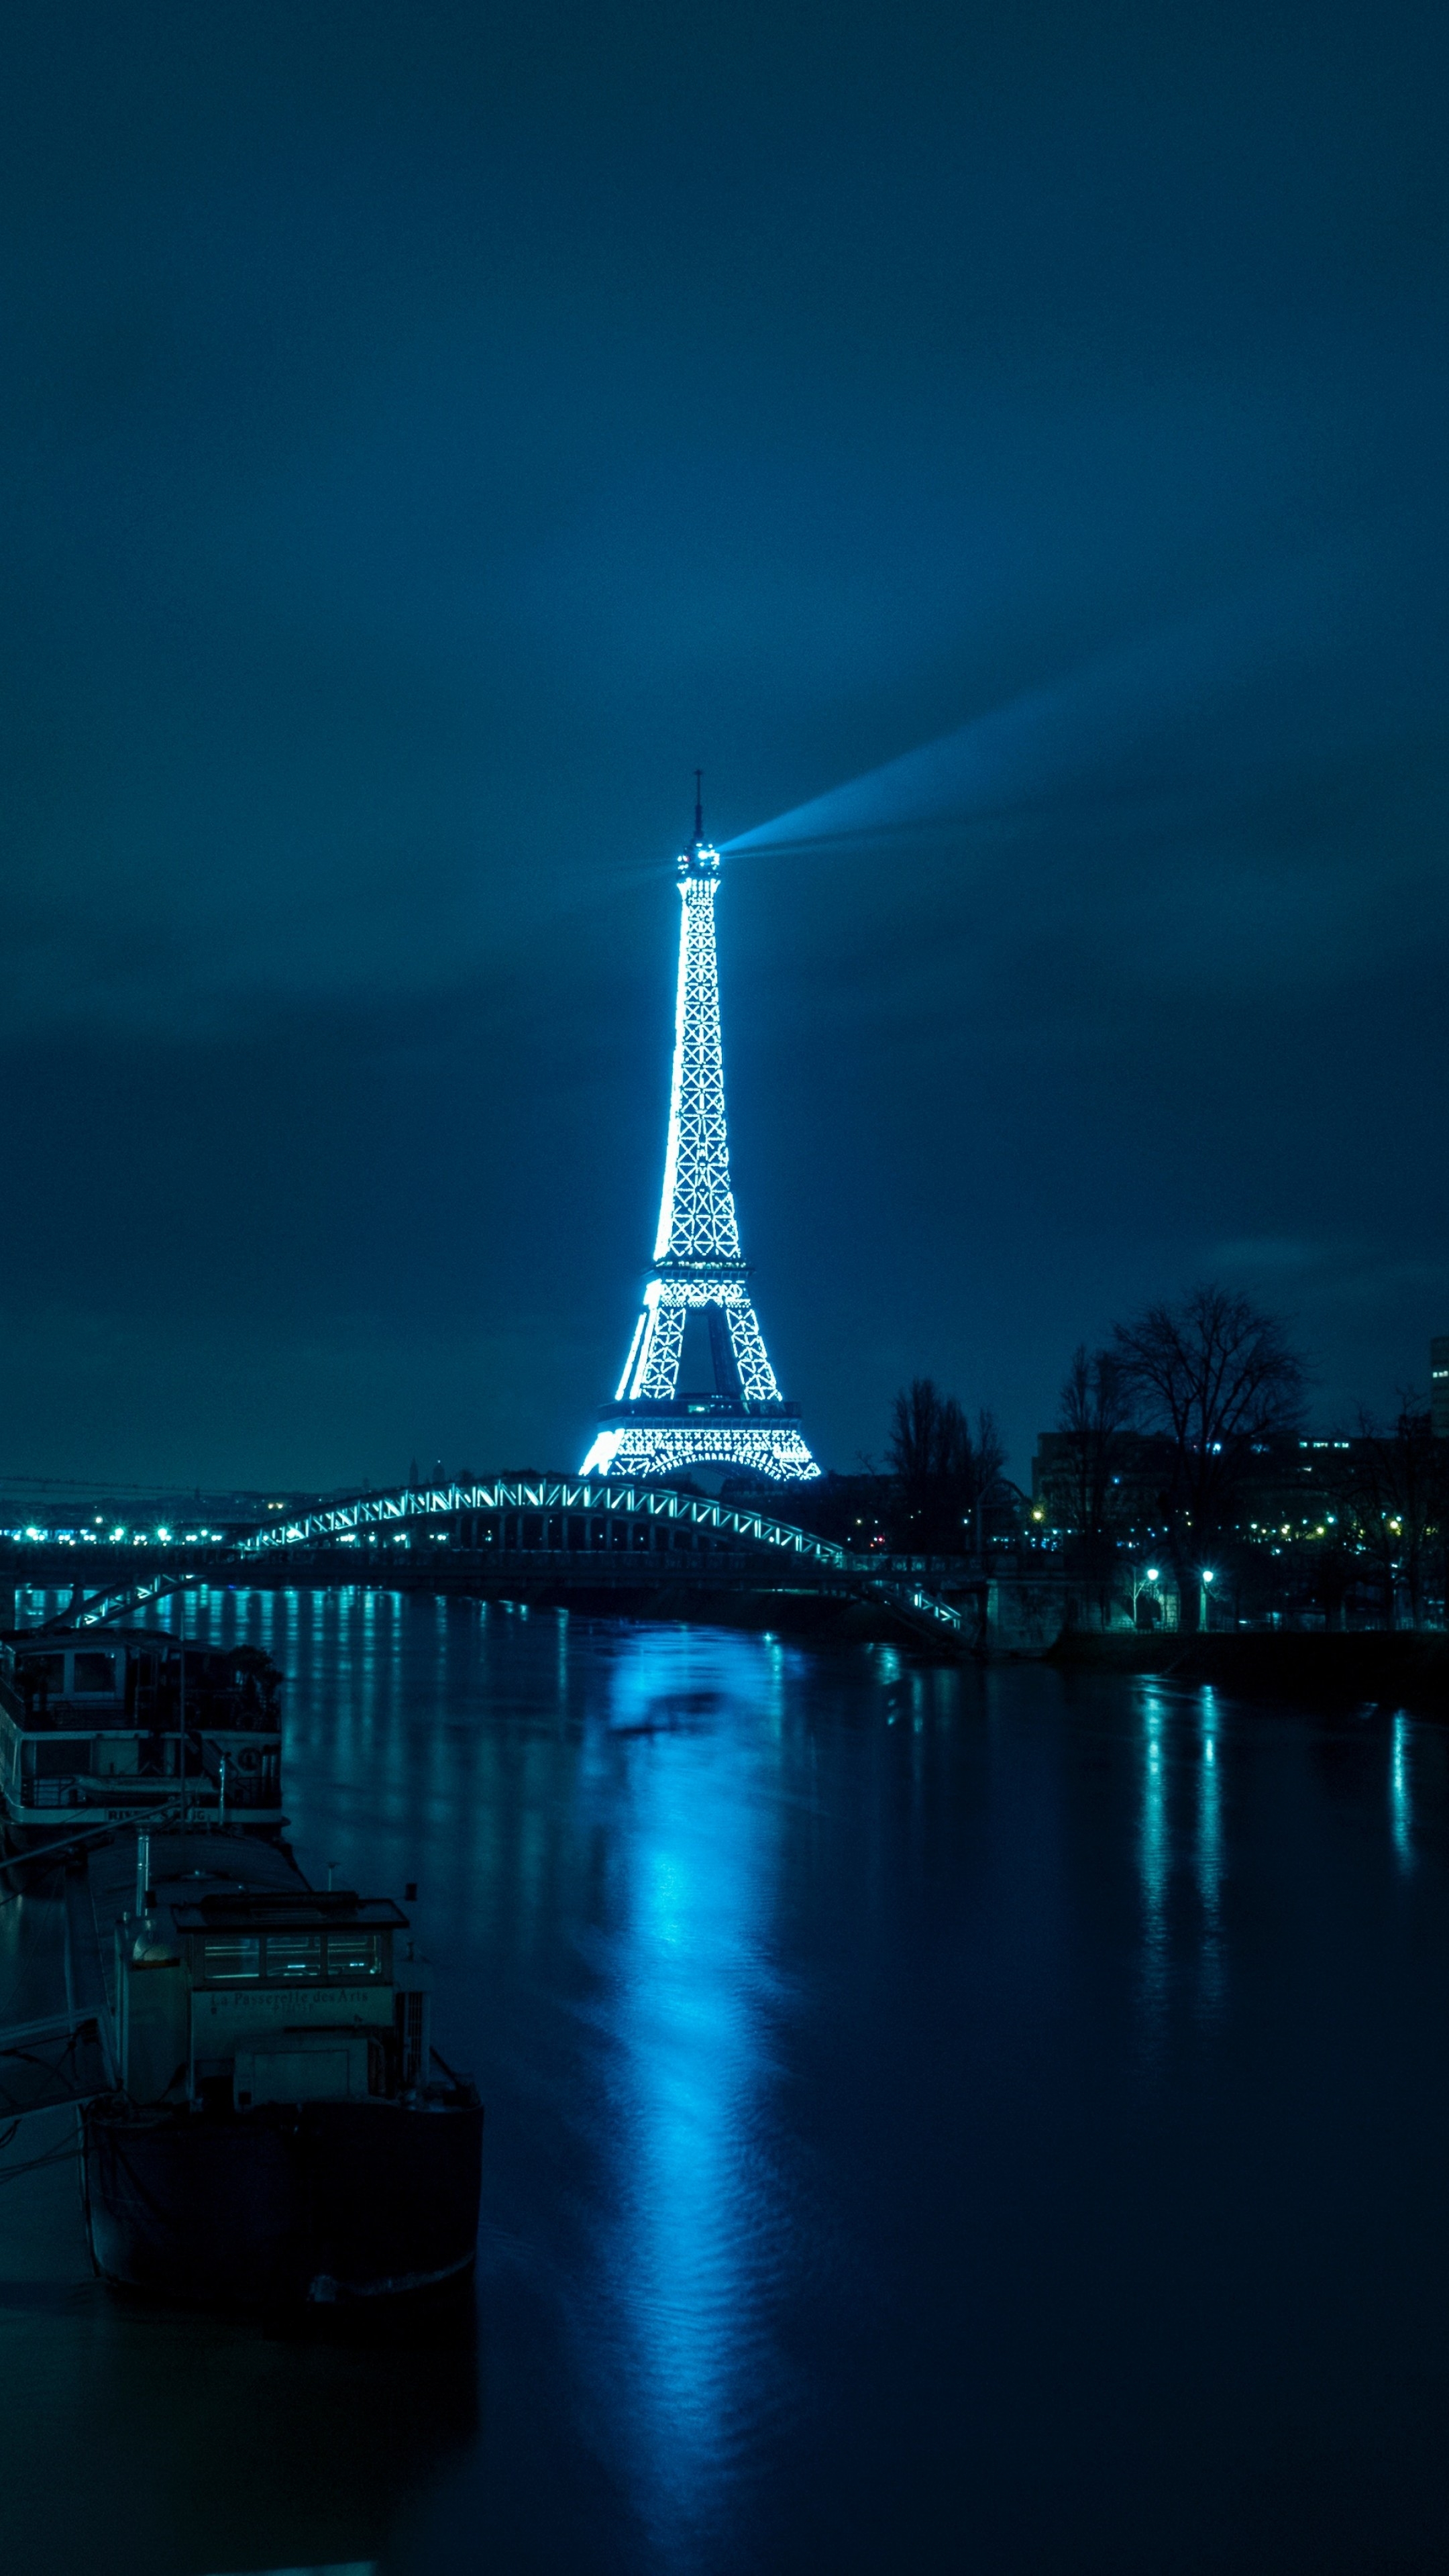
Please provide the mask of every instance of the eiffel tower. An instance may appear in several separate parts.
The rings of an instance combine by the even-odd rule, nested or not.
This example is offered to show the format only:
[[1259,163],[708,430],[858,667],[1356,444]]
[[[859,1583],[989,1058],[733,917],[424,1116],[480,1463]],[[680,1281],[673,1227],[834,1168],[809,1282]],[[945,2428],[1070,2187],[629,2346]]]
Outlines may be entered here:
[[[682,907],[672,1080],[660,1217],[651,1271],[615,1401],[600,1414],[600,1428],[581,1473],[648,1478],[697,1467],[725,1467],[782,1482],[815,1478],[821,1473],[799,1430],[799,1409],[780,1396],[747,1286],[729,1170],[714,921],[721,857],[703,836],[702,802],[696,795],[694,843],[676,862]],[[687,1319],[697,1309],[707,1326],[712,1391],[693,1393],[680,1388]]]

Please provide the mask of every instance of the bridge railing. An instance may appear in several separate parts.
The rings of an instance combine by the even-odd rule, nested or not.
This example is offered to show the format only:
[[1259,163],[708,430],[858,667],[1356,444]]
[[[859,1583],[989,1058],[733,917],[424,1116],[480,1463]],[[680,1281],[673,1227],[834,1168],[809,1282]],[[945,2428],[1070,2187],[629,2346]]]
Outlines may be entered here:
[[924,1589],[919,1583],[876,1579],[870,1587],[879,1597],[906,1611],[913,1612],[924,1621],[946,1633],[959,1635],[962,1627],[961,1610]]

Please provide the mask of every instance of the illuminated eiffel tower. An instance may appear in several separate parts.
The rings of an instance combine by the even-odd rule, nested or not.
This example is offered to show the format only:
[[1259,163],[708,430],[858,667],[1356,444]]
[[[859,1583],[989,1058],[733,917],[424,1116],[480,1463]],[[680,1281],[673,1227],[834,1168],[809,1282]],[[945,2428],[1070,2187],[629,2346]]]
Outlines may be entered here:
[[[696,799],[694,844],[676,861],[682,907],[672,1081],[661,1208],[652,1267],[615,1402],[605,1409],[581,1473],[633,1477],[657,1476],[694,1467],[725,1467],[782,1481],[812,1479],[821,1473],[799,1430],[798,1409],[781,1398],[749,1293],[729,1172],[714,922],[721,857],[703,837],[702,804]],[[679,1386],[690,1311],[699,1309],[707,1326],[713,1391],[693,1394]]]

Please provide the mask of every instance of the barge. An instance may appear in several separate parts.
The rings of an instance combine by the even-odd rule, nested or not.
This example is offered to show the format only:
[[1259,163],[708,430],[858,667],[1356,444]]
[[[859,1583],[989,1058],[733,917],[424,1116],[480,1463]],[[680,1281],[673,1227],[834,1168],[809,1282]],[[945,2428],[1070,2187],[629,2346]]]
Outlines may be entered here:
[[311,1886],[282,1837],[279,1672],[263,1652],[95,1627],[14,1632],[0,1643],[0,1809],[8,1868],[64,1872],[67,1930],[67,2011],[0,2035],[0,2112],[21,2117],[72,2102],[81,2111],[84,2212],[93,2266],[114,2287],[193,2304],[271,2311],[383,2303],[446,2291],[472,2273],[480,2199],[483,2110],[473,2082],[449,2068],[432,2045],[430,1978],[405,1913],[392,1899]]
[[139,1823],[165,1813],[210,1819],[264,1835],[281,1832],[280,1672],[258,1647],[182,1644],[162,1632],[91,1627],[20,1632],[0,1642],[0,1810],[7,1849],[23,1850],[88,1827]]
[[110,1913],[117,2089],[84,2109],[84,2186],[90,2248],[97,2271],[113,2285],[195,2303],[269,2310],[384,2301],[444,2290],[472,2273],[481,2185],[482,2106],[471,2080],[455,2075],[432,2050],[430,1980],[403,1912],[393,1901],[310,1887],[288,1854],[230,1832],[177,1829],[135,1838],[132,1900],[116,1911],[123,1847],[93,1856],[88,1870],[98,1931]]

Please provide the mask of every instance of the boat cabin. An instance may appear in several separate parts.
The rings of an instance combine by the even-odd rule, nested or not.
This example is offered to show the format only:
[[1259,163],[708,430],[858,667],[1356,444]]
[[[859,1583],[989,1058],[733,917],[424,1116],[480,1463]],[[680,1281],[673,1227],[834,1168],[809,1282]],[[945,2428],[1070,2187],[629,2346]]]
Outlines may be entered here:
[[362,1898],[348,1891],[262,1890],[210,1885],[199,1874],[142,1891],[140,1911],[123,1917],[117,1927],[118,2039],[122,2088],[137,2105],[190,2100],[219,2111],[246,2112],[268,2104],[406,2099],[427,2084],[429,2072],[428,1972],[413,1956],[407,1918],[391,1900]]
[[0,1644],[0,1803],[10,1830],[54,1829],[63,1810],[72,1824],[140,1822],[162,1809],[263,1830],[281,1825],[279,1672],[255,1646],[185,1645],[162,1632],[95,1628],[21,1632]]

